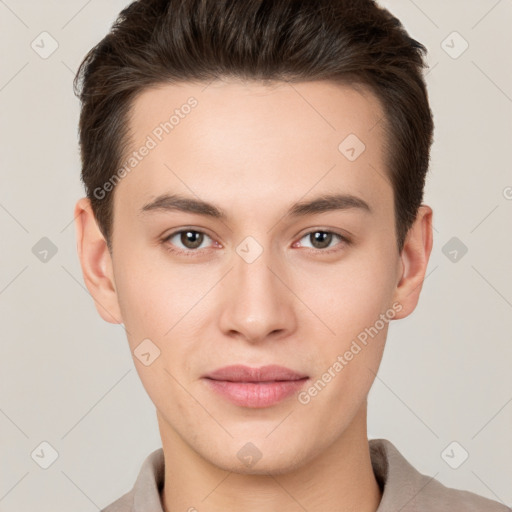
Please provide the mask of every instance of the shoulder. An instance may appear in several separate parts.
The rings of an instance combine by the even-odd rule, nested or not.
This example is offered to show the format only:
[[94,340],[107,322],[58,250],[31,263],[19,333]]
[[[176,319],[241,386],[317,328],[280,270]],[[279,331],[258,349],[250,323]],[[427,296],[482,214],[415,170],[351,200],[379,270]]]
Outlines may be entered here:
[[369,443],[373,469],[377,480],[383,490],[381,502],[377,512],[389,512],[399,510],[403,512],[451,512],[455,510],[467,512],[512,512],[512,509],[496,501],[491,500],[471,492],[447,487],[433,477],[421,473],[414,468],[391,442],[385,439],[371,439]]
[[160,448],[147,455],[141,466],[136,480],[131,490],[100,511],[102,512],[162,512],[160,497],[160,492],[163,485],[165,464],[163,450]]
[[512,512],[512,509],[496,501],[485,498],[472,492],[447,487],[431,477],[424,476],[425,486],[427,492],[419,494],[417,502],[422,507],[420,510],[444,511],[463,510],[466,512]]
[[134,492],[132,488],[132,490],[125,494],[103,509],[99,512],[131,512],[133,508],[133,496]]

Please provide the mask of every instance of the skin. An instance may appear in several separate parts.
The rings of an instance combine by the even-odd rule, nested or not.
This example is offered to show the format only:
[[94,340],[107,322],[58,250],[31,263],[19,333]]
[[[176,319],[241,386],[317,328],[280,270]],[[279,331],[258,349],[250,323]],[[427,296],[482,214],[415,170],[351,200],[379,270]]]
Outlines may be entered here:
[[[84,280],[104,321],[124,324],[131,352],[147,337],[160,349],[160,355],[147,367],[134,355],[134,363],[145,389],[155,405],[165,458],[165,487],[161,495],[163,510],[175,512],[195,507],[200,512],[233,510],[283,512],[376,511],[382,496],[372,470],[367,437],[367,397],[381,361],[389,323],[305,405],[292,396],[270,407],[252,409],[232,404],[209,389],[200,376],[231,363],[252,366],[279,364],[310,376],[306,390],[346,351],[361,332],[398,304],[394,319],[404,318],[416,308],[432,246],[432,209],[422,204],[401,253],[397,250],[392,189],[384,164],[382,108],[370,91],[323,82],[265,84],[221,79],[209,85],[191,83],[167,85],[144,91],[135,101],[130,123],[135,150],[169,113],[194,96],[199,104],[115,187],[113,251],[110,255],[86,198],[79,199],[75,208],[77,243]],[[212,202],[227,213],[223,221],[194,213],[161,210],[139,215],[141,207],[166,191]],[[355,196],[369,204],[371,211],[352,207],[290,219],[284,214],[292,204],[334,191]],[[351,163],[337,148],[351,132],[364,142],[366,150]],[[248,235],[262,247],[262,254],[250,264],[235,251]],[[198,250],[179,235],[163,240],[181,227],[206,233]],[[248,468],[236,455],[250,441],[261,452],[261,460]],[[349,244],[334,236],[322,246],[309,234],[319,231],[339,232],[352,240]],[[168,251],[172,248],[195,253],[191,257]]]

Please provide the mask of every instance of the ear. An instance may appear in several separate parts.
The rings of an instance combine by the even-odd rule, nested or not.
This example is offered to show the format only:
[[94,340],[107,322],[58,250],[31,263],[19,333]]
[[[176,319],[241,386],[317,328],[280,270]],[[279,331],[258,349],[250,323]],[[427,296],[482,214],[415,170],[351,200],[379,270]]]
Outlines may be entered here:
[[89,199],[85,197],[76,202],[74,212],[77,248],[83,275],[84,281],[95,303],[97,311],[104,320],[110,323],[122,323],[122,317],[120,311],[114,279],[111,255],[106,242],[97,224]]
[[403,318],[412,313],[417,305],[425,276],[433,242],[432,225],[432,210],[429,206],[421,205],[416,218],[407,235],[400,257],[402,269],[402,274],[395,289],[394,300],[398,302],[402,305],[402,309],[396,314],[395,319]]

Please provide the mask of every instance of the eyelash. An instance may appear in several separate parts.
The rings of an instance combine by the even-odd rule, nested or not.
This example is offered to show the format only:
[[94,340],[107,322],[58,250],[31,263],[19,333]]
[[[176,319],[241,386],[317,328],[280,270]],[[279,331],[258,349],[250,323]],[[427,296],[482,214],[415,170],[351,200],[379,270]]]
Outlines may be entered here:
[[[189,250],[176,249],[170,246],[168,241],[178,234],[186,232],[190,232],[203,234],[210,238],[209,235],[200,230],[192,229],[180,229],[168,235],[160,241],[164,244],[166,250],[172,253],[189,257],[195,257],[198,253],[205,249],[187,249]],[[340,233],[331,230],[315,229],[304,234],[299,240],[300,240],[312,234],[320,232],[337,236],[340,240],[341,244],[337,244],[334,248],[325,249],[305,248],[316,253],[329,254],[339,251],[340,249],[335,247],[338,245],[351,245],[351,240]]]

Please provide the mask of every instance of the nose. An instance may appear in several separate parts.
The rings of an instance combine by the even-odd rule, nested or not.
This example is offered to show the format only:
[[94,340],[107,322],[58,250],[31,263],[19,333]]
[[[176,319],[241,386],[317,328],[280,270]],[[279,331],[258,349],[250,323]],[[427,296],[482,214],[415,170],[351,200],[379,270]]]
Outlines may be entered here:
[[222,308],[220,316],[220,328],[225,335],[252,343],[260,343],[266,340],[277,340],[288,336],[295,331],[297,324],[294,303],[297,300],[289,283],[290,273],[283,264],[272,258],[269,250],[263,250],[259,257],[251,262],[234,253],[233,267],[222,282]]

